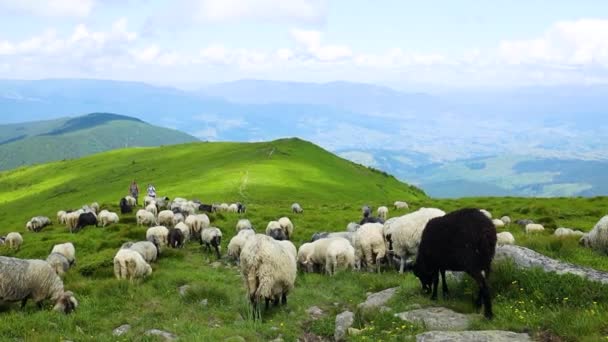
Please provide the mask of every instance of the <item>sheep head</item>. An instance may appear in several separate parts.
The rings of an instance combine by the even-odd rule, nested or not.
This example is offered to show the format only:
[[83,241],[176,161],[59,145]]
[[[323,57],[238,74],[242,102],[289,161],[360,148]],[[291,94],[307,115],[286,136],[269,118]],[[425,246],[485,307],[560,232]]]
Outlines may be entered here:
[[67,291],[62,294],[57,301],[55,305],[53,310],[67,314],[73,312],[78,306],[78,302],[74,295],[71,291]]

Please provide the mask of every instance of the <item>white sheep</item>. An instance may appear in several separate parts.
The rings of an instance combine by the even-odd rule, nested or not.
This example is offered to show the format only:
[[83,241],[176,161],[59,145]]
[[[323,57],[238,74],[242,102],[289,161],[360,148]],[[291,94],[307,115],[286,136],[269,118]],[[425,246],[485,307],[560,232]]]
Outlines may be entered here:
[[9,248],[19,250],[20,248],[23,243],[23,239],[20,233],[16,232],[11,232],[6,235],[5,239],[5,243],[8,244]]
[[100,207],[98,203],[97,202],[93,202],[90,206],[89,204],[90,209],[95,213],[98,213],[100,211]]
[[220,206],[221,211],[225,211],[224,212],[228,211],[229,207],[230,206],[226,203],[221,203]]
[[195,214],[199,205],[194,202],[190,201],[186,201],[188,202],[181,202],[180,207],[180,212],[186,216],[193,215]]
[[140,226],[147,226],[149,227],[154,225],[158,223],[155,216],[151,212],[141,209],[137,211],[136,215],[137,225]]
[[365,260],[368,269],[373,269],[373,265],[376,265],[376,269],[380,272],[380,263],[386,254],[386,245],[383,233],[383,224],[377,223],[368,223],[363,225],[354,233],[353,238],[355,249],[355,265],[358,270],[361,270],[362,264],[362,260]]
[[347,225],[346,230],[346,231],[350,232],[354,232],[358,230],[360,228],[360,224],[355,222],[351,222]]
[[201,231],[201,246],[203,243],[209,252],[212,246],[215,250],[218,259],[222,258],[220,253],[221,249],[221,243],[222,233],[220,229],[216,227],[209,227],[211,228],[206,228]]
[[286,233],[279,222],[277,221],[270,221],[267,226],[266,229],[266,235],[273,237],[273,238],[278,240],[282,240],[287,238],[287,234]]
[[253,230],[253,227],[251,223],[248,219],[241,219],[237,222],[236,227],[236,231],[238,232],[242,230]]
[[61,210],[57,212],[57,222],[60,224],[65,224],[65,218],[68,212]]
[[168,227],[172,227],[173,225],[174,214],[173,211],[169,210],[163,210],[158,213],[158,224],[164,226]]
[[227,248],[227,253],[228,257],[238,261],[240,257],[240,254],[244,245],[248,239],[255,235],[254,231],[250,229],[246,229],[238,232],[230,241]]
[[80,209],[79,210],[71,212],[66,214],[65,219],[65,223],[67,228],[72,232],[75,230],[78,224],[78,220],[81,214],[85,212],[84,210]]
[[183,214],[181,213],[176,213],[175,215],[174,213],[173,222],[172,220],[173,226],[174,226],[181,222],[185,222],[185,218]]
[[574,236],[581,238],[580,237],[584,236],[583,232],[579,230],[574,230],[570,228],[568,228],[560,227],[555,230],[554,235],[559,237],[563,237]]
[[580,242],[583,246],[591,248],[596,250],[605,252],[608,251],[608,214],[598,221],[591,231],[583,236],[580,240]]
[[54,245],[51,251],[51,253],[58,253],[66,257],[70,265],[71,266],[75,264],[76,260],[76,253],[74,245],[70,242],[66,242],[68,243],[58,244]]
[[285,251],[289,253],[290,257],[291,255],[295,263],[297,256],[297,250],[294,244],[290,241],[286,240],[281,240],[283,241],[277,241],[277,242]]
[[532,233],[536,233],[544,231],[544,229],[543,225],[539,224],[531,223],[525,226],[525,232],[528,234]]
[[293,203],[291,207],[293,213],[299,214],[303,213],[304,210],[303,209],[299,203]]
[[125,197],[125,198],[129,206],[133,207],[137,205],[136,202],[137,202],[136,198],[133,197],[129,195]]
[[0,305],[21,301],[22,308],[25,305],[28,299],[32,299],[41,308],[44,300],[49,299],[55,303],[54,310],[60,312],[69,313],[78,307],[78,302],[75,298],[72,292],[64,291],[63,283],[61,279],[46,261],[40,260],[27,260],[0,256]]
[[182,232],[183,238],[183,242],[184,244],[190,240],[191,232],[191,230],[189,226],[185,223],[183,222],[181,222],[176,225],[175,226],[174,228],[179,230]]
[[379,208],[378,206],[377,213],[378,217],[382,219],[382,220],[386,220],[388,216],[389,211],[387,207],[385,206],[380,206]]
[[154,203],[147,205],[145,208],[145,210],[151,213],[156,217],[158,213],[158,209],[155,203]]
[[398,218],[387,225],[384,225],[383,230],[384,235],[388,244],[388,249],[392,251],[401,258],[400,269],[400,273],[403,273],[407,259],[412,256],[416,256],[424,228],[425,228],[428,221],[436,217],[444,216],[445,212],[439,209],[433,208],[422,208],[416,211]]
[[138,252],[143,258],[146,262],[150,263],[156,261],[158,257],[159,253],[158,249],[152,242],[148,241],[141,241],[137,242],[130,242],[124,243],[121,247],[121,249],[129,249]]
[[200,234],[202,229],[210,227],[210,222],[209,217],[205,214],[200,214],[198,215],[190,215],[185,219],[184,223],[190,228],[191,234],[193,237],[200,238]]
[[229,205],[227,211],[233,213],[237,213],[238,211],[238,205],[234,203],[233,203]]
[[44,228],[45,227],[51,224],[51,220],[47,217],[41,216],[37,216],[32,218],[31,219],[31,220],[27,222],[26,227],[28,231],[38,232]]
[[131,280],[148,277],[152,272],[152,268],[144,259],[140,253],[130,249],[120,249],[114,257],[114,273],[117,279],[127,279]]
[[65,256],[59,253],[51,253],[47,258],[46,260],[54,271],[55,271],[57,275],[62,276],[68,271],[70,267],[70,263],[69,262]]
[[144,208],[149,206],[151,204],[156,204],[156,201],[154,197],[146,196],[144,198],[143,206]]
[[492,215],[488,210],[484,209],[479,209],[485,216],[491,220],[492,219]]
[[508,216],[502,216],[500,220],[506,225],[510,225],[512,221],[510,217]]
[[297,274],[297,270],[295,258],[282,246],[276,241],[270,237],[262,234],[257,234],[250,238],[244,246],[240,256],[240,265],[241,273],[244,278],[248,297],[256,315],[261,312],[258,304],[264,299],[267,309],[271,300],[277,305],[281,300],[282,304],[287,304],[287,296],[293,289]]
[[403,201],[395,201],[394,204],[395,209],[409,209],[409,207],[407,203]]
[[166,227],[162,226],[156,226],[148,229],[146,233],[146,240],[155,244],[159,250],[163,247],[168,245],[168,237],[169,231]]
[[501,228],[505,227],[505,223],[502,220],[498,219],[492,219],[492,223],[494,224],[495,228]]
[[278,222],[285,233],[288,240],[290,240],[293,236],[294,226],[291,220],[287,217],[281,217],[278,221]]
[[106,211],[108,210],[103,210],[99,213],[98,217],[99,223],[104,227],[111,224],[117,224],[119,221],[119,217],[117,213]]
[[331,276],[335,274],[338,269],[346,269],[348,268],[355,269],[355,249],[347,239],[334,238],[327,247],[325,267],[326,273]]
[[497,245],[511,245],[515,244],[515,239],[513,235],[509,232],[500,232],[502,233],[497,233]]

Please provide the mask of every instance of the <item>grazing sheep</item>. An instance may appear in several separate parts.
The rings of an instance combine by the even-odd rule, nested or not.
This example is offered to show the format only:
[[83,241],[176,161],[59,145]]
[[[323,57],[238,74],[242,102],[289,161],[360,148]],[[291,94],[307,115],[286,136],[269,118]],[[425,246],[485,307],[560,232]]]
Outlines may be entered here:
[[491,300],[488,280],[491,270],[491,264],[495,253],[497,238],[496,229],[490,219],[478,209],[461,209],[430,220],[423,232],[413,273],[419,278],[424,290],[428,291],[432,290],[431,300],[436,300],[438,283],[440,273],[442,278],[442,288],[444,297],[448,294],[448,289],[445,280],[445,271],[463,271],[470,275],[479,285],[479,295],[475,305],[480,308],[483,302],[485,317],[489,319],[493,317]]
[[[177,248],[183,248],[185,238],[183,233],[181,229],[175,228],[171,228],[168,235],[169,246],[176,249]],[[188,229],[187,225],[185,229]]]
[[137,199],[129,195],[127,196],[124,197],[124,198],[129,206],[131,207],[135,207],[137,204]]
[[162,247],[168,245],[168,239],[169,231],[166,227],[162,226],[156,226],[148,229],[146,233],[146,240],[153,243],[157,248],[160,251]]
[[591,231],[583,236],[579,241],[581,245],[599,251],[604,252],[608,252],[608,214],[598,221]]
[[395,201],[394,204],[395,209],[409,209],[409,207],[407,203],[403,201]]
[[144,198],[143,207],[145,208],[152,204],[156,205],[156,199],[154,197],[146,196]]
[[55,303],[54,310],[60,312],[69,313],[76,309],[78,303],[72,292],[64,291],[63,283],[61,279],[46,261],[40,260],[29,260],[14,258],[0,256],[0,305],[21,301],[21,308],[25,307],[27,300],[32,299],[40,309],[45,299],[49,299]]
[[499,219],[506,225],[510,225],[512,220],[511,219],[509,216],[504,216]]
[[75,231],[77,227],[80,214],[84,213],[84,211],[82,210],[76,210],[78,211],[71,212],[66,214],[65,218],[66,225],[70,231],[70,232],[74,232]]
[[426,225],[431,219],[445,215],[444,211],[434,208],[422,208],[414,212],[402,216],[395,220],[390,224],[383,226],[383,233],[388,245],[388,250],[401,258],[399,272],[403,274],[408,257],[412,257],[416,256],[422,235]]
[[310,241],[311,242],[313,242],[321,239],[332,238],[343,238],[347,240],[352,244],[354,233],[355,232],[335,232],[331,233],[325,232],[320,232],[313,234],[313,235]]
[[86,212],[79,215],[78,220],[76,227],[76,231],[78,231],[84,227],[93,225],[97,227],[98,223],[96,215],[92,212]]
[[501,228],[505,227],[505,223],[501,220],[499,219],[492,219],[492,221],[495,227],[497,228]]
[[353,243],[355,250],[355,263],[357,271],[362,269],[362,261],[365,260],[368,270],[373,270],[374,264],[377,271],[380,272],[380,266],[386,255],[386,246],[383,234],[383,225],[379,223],[368,223],[361,226],[353,236]]
[[145,207],[145,210],[151,213],[156,217],[158,213],[158,209],[155,203],[151,203]]
[[295,280],[297,275],[297,270],[295,258],[282,246],[276,241],[267,235],[257,234],[250,238],[244,246],[240,256],[240,265],[241,273],[244,278],[248,297],[253,308],[255,318],[261,315],[260,301],[264,299],[267,310],[271,300],[277,306],[281,301],[284,306],[287,302],[287,296],[294,287]]
[[278,221],[282,229],[284,230],[287,240],[290,240],[293,235],[294,226],[291,220],[287,217],[281,217]]
[[193,239],[200,239],[200,234],[202,229],[210,227],[210,222],[209,217],[205,214],[200,214],[198,215],[191,215],[186,218],[184,223],[189,227]]
[[114,274],[117,279],[127,279],[132,281],[136,279],[148,277],[152,272],[152,268],[144,259],[140,253],[130,249],[120,249],[114,257]]
[[305,271],[309,271],[308,264],[309,266],[309,262],[310,257],[314,251],[316,245],[312,242],[308,242],[310,243],[305,243],[301,245],[298,251],[297,256],[297,265],[300,270]]
[[181,213],[175,213],[172,221],[173,225],[174,226],[181,222],[185,222],[185,216]]
[[525,232],[528,234],[532,233],[536,233],[544,231],[544,229],[543,225],[539,224],[530,223],[525,226]]
[[326,256],[325,269],[326,273],[331,276],[335,274],[338,269],[355,269],[355,251],[350,241],[346,239],[333,238],[327,248]]
[[266,230],[266,234],[276,240],[286,240],[287,238],[287,234],[278,221],[270,221],[267,226]]
[[60,224],[65,224],[65,217],[67,214],[67,212],[63,210],[61,210],[57,212],[57,222]]
[[560,227],[555,230],[554,235],[560,237],[564,237],[575,236],[580,238],[581,237],[585,235],[583,234],[586,234],[579,230],[574,230],[570,228],[566,228]]
[[104,227],[111,224],[117,224],[119,221],[119,217],[116,213],[107,211],[108,210],[103,210],[99,213],[98,217],[99,223]]
[[230,204],[227,211],[233,213],[237,213],[238,211],[238,205],[235,203],[231,203],[233,204]]
[[513,235],[509,232],[502,232],[497,234],[497,245],[501,246],[502,245],[514,245],[515,243],[515,239]]
[[57,253],[63,255],[68,261],[70,266],[73,266],[75,264],[76,260],[75,254],[76,254],[75,248],[73,244],[70,242],[66,242],[68,243],[58,244],[54,245],[51,251],[51,255],[53,253]]
[[385,206],[380,206],[377,210],[377,214],[380,219],[385,220],[387,219],[388,213],[389,212],[387,207]]
[[226,203],[221,203],[220,206],[221,211],[227,212],[229,209],[229,205]]
[[[173,228],[180,230],[182,234],[183,238],[183,243],[185,243],[189,241],[191,237],[191,229],[186,223],[180,222]],[[200,235],[200,230],[199,233]]]
[[174,215],[173,211],[169,210],[163,210],[158,213],[158,224],[163,226],[172,227],[173,225],[173,221]]
[[156,205],[158,209],[163,208],[165,209],[168,208],[170,199],[168,197],[164,196],[165,197],[157,197],[156,200]]
[[127,198],[123,198],[119,201],[119,205],[121,212],[121,214],[131,213],[132,211],[133,206],[129,204]]
[[212,246],[214,248],[218,259],[222,258],[221,257],[221,243],[222,233],[220,229],[215,227],[207,228],[202,230],[201,235],[201,246],[203,243],[209,252]]
[[372,210],[372,208],[368,205],[364,205],[362,208],[362,213],[363,217],[366,217],[371,216]]
[[294,262],[296,261],[297,255],[297,250],[295,246],[291,241],[287,240],[283,240],[281,241],[277,241],[278,244],[292,257]]
[[213,206],[208,204],[200,204],[198,208],[199,211],[210,213],[214,212]]
[[523,227],[524,227],[529,224],[534,223],[532,220],[528,219],[518,219],[515,223]]
[[69,262],[65,256],[59,253],[51,253],[47,258],[46,260],[54,271],[61,277],[69,270],[70,266]]
[[26,227],[29,231],[38,232],[42,230],[45,227],[52,224],[51,220],[47,217],[41,216],[36,216],[31,219],[26,225]]
[[247,208],[246,207],[246,206],[239,202],[235,203],[237,204],[237,212],[240,213],[245,213]]
[[138,252],[143,258],[146,262],[150,263],[156,261],[159,255],[159,251],[155,244],[149,241],[140,241],[138,242],[130,242],[124,243],[121,247],[121,249],[129,249]]
[[239,261],[241,251],[244,245],[248,239],[255,235],[254,231],[250,229],[245,229],[239,231],[230,241],[227,248],[227,253],[228,257],[233,259]]
[[492,215],[488,210],[484,209],[479,209],[487,218],[492,219]]
[[150,212],[146,210],[141,209],[137,211],[136,215],[137,225],[140,226],[147,226],[149,227],[157,224],[157,221],[154,215]]
[[242,230],[253,230],[253,227],[251,223],[248,219],[241,219],[237,222],[236,227],[236,231],[238,232]]
[[293,213],[300,214],[302,214],[304,210],[303,209],[299,203],[293,203],[291,207]]
[[12,233],[8,233],[4,239],[5,239],[5,243],[8,244],[9,248],[19,250],[21,246],[23,243],[23,239],[20,233],[16,232],[10,232]]
[[96,214],[100,211],[100,207],[98,203],[96,202],[94,202],[89,206],[92,211]]
[[360,224],[359,224],[355,222],[351,222],[347,225],[346,230],[346,231],[350,232],[354,232],[358,230],[360,228]]

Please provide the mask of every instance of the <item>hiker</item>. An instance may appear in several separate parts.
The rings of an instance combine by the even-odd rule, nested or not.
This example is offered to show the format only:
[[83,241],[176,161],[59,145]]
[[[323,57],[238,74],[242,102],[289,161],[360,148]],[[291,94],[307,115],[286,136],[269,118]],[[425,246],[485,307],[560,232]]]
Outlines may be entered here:
[[147,190],[147,195],[150,197],[155,198],[156,196],[156,190],[153,184],[149,184]]
[[139,189],[137,184],[135,180],[133,180],[129,188],[129,192],[131,196],[135,198],[137,205],[138,201]]

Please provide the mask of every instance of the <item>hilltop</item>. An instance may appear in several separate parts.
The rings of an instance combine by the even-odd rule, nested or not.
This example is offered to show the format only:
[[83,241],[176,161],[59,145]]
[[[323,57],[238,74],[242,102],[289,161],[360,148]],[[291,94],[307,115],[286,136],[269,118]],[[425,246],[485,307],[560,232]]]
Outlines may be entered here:
[[21,166],[63,159],[71,159],[118,148],[169,145],[195,141],[196,137],[174,130],[151,125],[139,119],[126,116],[108,113],[93,113],[84,116],[45,121],[39,121],[15,124],[0,125],[0,170],[5,170]]

